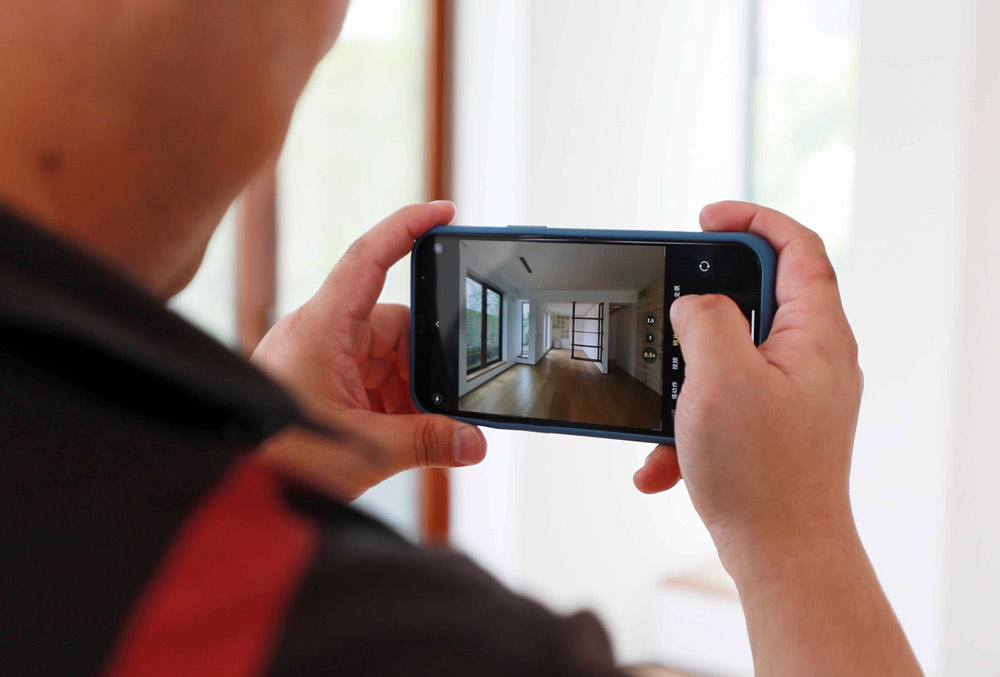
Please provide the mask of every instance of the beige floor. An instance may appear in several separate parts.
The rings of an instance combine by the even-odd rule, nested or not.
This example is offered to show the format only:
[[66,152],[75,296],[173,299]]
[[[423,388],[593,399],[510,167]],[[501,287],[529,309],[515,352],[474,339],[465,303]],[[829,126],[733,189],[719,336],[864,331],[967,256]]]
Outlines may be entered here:
[[534,366],[521,364],[514,366],[459,399],[459,409],[464,411],[650,429],[658,429],[661,421],[661,396],[612,364],[608,374],[602,374],[594,363],[571,359],[569,349],[553,349]]

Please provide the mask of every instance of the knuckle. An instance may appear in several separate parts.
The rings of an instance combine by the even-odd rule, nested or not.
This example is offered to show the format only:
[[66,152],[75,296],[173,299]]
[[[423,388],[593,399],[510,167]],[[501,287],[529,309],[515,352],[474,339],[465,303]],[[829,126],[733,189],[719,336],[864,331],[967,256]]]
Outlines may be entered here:
[[719,294],[710,294],[699,297],[701,310],[706,311],[716,311],[726,309],[732,304],[731,300],[726,296]]
[[718,294],[707,294],[709,295],[699,297],[698,310],[702,313],[717,313],[725,309],[728,299]]
[[409,306],[401,304],[380,304],[389,312],[391,313],[404,324],[408,324],[410,320],[410,310]]
[[733,301],[722,295],[681,296],[675,303],[676,309],[672,308],[671,318],[675,323],[686,326],[690,323],[709,314],[714,314],[728,309]]
[[426,467],[431,465],[436,455],[438,446],[437,439],[437,426],[434,421],[433,417],[426,417],[421,419],[416,429],[414,442],[415,464],[418,467]]
[[849,360],[854,364],[858,364],[859,354],[859,346],[855,336],[854,336],[853,332],[848,329],[847,333],[847,337],[845,340],[845,346]]
[[362,259],[367,257],[369,248],[364,237],[360,237],[353,242],[348,248],[345,253],[345,258]]
[[828,258],[823,253],[822,255],[817,254],[802,259],[796,266],[797,270],[804,278],[837,284],[837,276],[834,267]]
[[825,255],[826,253],[825,244],[821,236],[815,231],[802,225],[806,238],[813,248]]
[[840,325],[830,332],[831,340],[835,354],[840,356],[840,363],[848,367],[853,370],[858,367],[859,357],[859,346],[851,327],[844,322],[837,325]]
[[832,262],[824,255],[817,267],[817,275],[822,279],[831,283],[836,286],[838,283],[838,276]]

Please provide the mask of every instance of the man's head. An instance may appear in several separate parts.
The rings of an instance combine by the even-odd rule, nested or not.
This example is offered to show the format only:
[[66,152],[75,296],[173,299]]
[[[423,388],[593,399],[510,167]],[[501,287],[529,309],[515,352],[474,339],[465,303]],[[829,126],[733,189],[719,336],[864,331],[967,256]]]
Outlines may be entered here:
[[119,268],[163,296],[179,291],[195,272],[216,223],[244,185],[280,149],[295,104],[311,72],[339,34],[348,0],[295,0],[279,3],[262,0],[148,0],[136,3],[112,0],[36,0],[5,5],[0,39],[0,202],[19,210]]

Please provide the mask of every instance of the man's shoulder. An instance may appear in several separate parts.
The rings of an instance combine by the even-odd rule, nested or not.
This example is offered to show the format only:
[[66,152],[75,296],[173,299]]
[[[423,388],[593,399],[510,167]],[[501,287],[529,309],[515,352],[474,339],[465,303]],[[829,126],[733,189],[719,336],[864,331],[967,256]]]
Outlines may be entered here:
[[320,674],[333,669],[345,674],[595,674],[613,672],[609,642],[597,621],[588,613],[561,619],[530,600],[515,595],[466,558],[450,551],[420,549],[374,518],[336,500],[289,483],[264,463],[252,460],[236,465],[223,482],[209,493],[172,544],[122,630],[111,668],[117,674],[141,673],[143,665],[167,664],[179,675],[213,666],[239,667],[274,674]]
[[[316,555],[288,611],[287,618],[271,667],[273,674],[305,674],[335,662],[359,674],[554,674],[614,672],[610,643],[600,623],[589,612],[561,618],[535,602],[514,593],[466,557],[449,549],[417,547],[371,518],[345,505],[313,503],[307,510],[321,530]],[[301,510],[301,497],[292,499]]]
[[280,387],[119,277],[22,222],[4,223],[0,213],[0,481],[6,550],[0,566],[5,595],[0,627],[8,674],[92,674],[104,667],[121,676],[155,665],[174,674],[213,672],[210,666],[242,666],[255,675],[269,665],[274,673],[372,672],[439,673],[561,672],[609,667],[610,651],[601,629],[591,617],[558,618],[531,601],[512,594],[471,562],[455,553],[421,550],[360,511],[289,484],[273,470],[248,459],[248,452],[277,429],[301,419],[297,404]]
[[6,650],[5,670],[10,674],[94,674],[102,665],[136,599],[143,593],[176,535],[231,465],[273,431],[294,420],[299,411],[289,395],[235,355],[163,307],[162,303],[70,246],[0,209],[0,488],[6,550],[0,561],[0,580],[4,581],[4,606],[0,614],[0,637]]

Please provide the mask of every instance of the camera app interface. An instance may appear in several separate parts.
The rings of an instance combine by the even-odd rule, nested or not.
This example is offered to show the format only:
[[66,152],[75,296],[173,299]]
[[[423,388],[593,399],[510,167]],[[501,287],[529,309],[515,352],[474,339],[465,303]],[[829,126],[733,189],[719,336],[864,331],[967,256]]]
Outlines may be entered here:
[[458,407],[460,411],[652,430],[662,430],[664,274],[664,246],[489,242],[462,241],[463,269],[459,282],[465,306],[460,316],[460,373]]
[[726,293],[735,298],[752,322],[759,306],[760,266],[746,266],[746,257],[757,260],[746,247],[649,243],[612,243],[440,237],[433,243],[437,306],[434,327],[439,336],[443,366],[435,372],[447,374],[448,387],[437,386],[430,399],[441,410],[498,420],[523,419],[595,429],[613,428],[672,435],[676,404],[683,382],[683,359],[669,322],[669,304],[683,293]]

